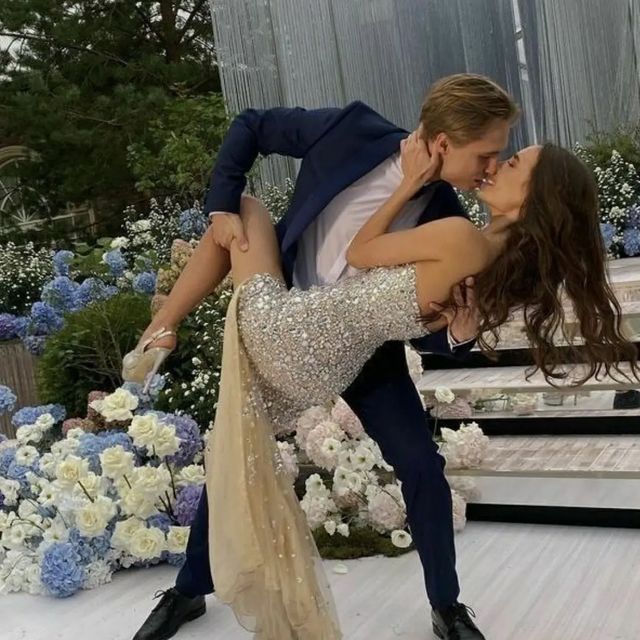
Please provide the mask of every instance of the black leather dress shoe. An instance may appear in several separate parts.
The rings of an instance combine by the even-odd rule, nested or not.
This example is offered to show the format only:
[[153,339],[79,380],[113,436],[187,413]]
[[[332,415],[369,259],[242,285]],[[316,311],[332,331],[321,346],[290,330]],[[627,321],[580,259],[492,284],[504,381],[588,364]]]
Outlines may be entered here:
[[204,615],[206,608],[204,595],[193,598],[187,597],[179,593],[174,587],[165,591],[158,591],[153,599],[162,596],[161,600],[153,610],[132,640],[167,640],[173,637],[183,624]]
[[457,603],[445,609],[432,610],[432,618],[433,630],[436,635],[443,640],[486,640],[485,636],[481,633],[469,616],[469,612],[475,618],[475,612],[469,607],[461,603]]

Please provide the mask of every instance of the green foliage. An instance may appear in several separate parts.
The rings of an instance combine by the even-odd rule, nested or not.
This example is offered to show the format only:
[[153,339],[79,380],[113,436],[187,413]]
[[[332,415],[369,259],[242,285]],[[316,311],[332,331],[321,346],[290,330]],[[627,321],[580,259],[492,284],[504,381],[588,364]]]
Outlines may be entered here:
[[318,550],[322,558],[343,560],[378,555],[383,555],[389,557],[398,557],[416,549],[413,544],[406,548],[401,548],[394,546],[389,537],[378,533],[369,527],[350,527],[349,536],[345,537],[338,533],[330,536],[322,526],[313,532]]
[[84,309],[65,316],[65,326],[46,341],[44,352],[38,361],[36,374],[39,397],[42,403],[61,403],[66,407],[68,417],[84,417],[86,413],[87,397],[90,391],[97,390],[112,392],[121,385],[121,363],[123,355],[135,346],[141,332],[150,320],[149,297],[124,292],[104,301],[93,303]]
[[[172,101],[219,91],[220,87],[216,65],[208,3],[197,0],[165,0],[158,2],[132,0],[71,2],[67,0],[3,0],[0,4],[0,34],[4,49],[0,54],[0,143],[25,145],[38,154],[32,159],[19,164],[22,181],[30,186],[34,194],[45,197],[52,213],[61,210],[67,202],[79,203],[90,202],[98,212],[117,212],[136,197],[135,177],[128,163],[128,147],[135,142],[149,149],[155,148],[157,132],[149,126],[150,116],[163,113]],[[177,111],[183,115],[193,106],[188,103]],[[181,163],[187,145],[183,144],[180,153]]]
[[612,131],[606,132],[594,132],[589,135],[586,142],[583,146],[586,152],[592,159],[595,165],[603,167],[609,163],[614,150],[618,152],[624,161],[633,164],[637,172],[640,172],[640,123],[633,125],[622,125]]
[[137,181],[135,186],[142,192],[155,195],[170,192],[184,199],[202,198],[215,158],[215,151],[219,147],[228,126],[228,120],[221,94],[210,94],[205,96],[181,97],[167,103],[159,115],[148,124],[146,139],[131,144],[128,149],[129,164]]

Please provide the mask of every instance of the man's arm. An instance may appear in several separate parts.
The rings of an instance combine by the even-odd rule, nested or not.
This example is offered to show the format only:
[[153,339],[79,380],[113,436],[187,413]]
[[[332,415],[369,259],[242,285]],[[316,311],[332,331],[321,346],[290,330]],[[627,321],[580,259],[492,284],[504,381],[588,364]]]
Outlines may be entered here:
[[246,185],[246,176],[259,154],[266,155],[273,153],[298,158],[302,158],[318,139],[332,126],[343,109],[335,108],[308,110],[299,107],[293,108],[280,107],[264,110],[247,109],[233,120],[218,152],[217,159],[211,175],[204,207],[205,214],[215,211],[238,213],[240,205],[240,197]]

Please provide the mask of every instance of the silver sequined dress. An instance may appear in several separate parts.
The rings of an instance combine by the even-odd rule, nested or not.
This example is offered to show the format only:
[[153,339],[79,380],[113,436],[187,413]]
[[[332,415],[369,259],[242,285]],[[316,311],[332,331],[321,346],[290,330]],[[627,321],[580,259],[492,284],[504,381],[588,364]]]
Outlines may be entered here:
[[288,290],[282,281],[268,274],[257,274],[243,284],[238,297],[238,323],[241,338],[251,363],[270,417],[277,431],[289,429],[291,421],[303,410],[311,406],[328,402],[347,388],[378,347],[388,340],[407,340],[425,335],[425,329],[418,319],[420,311],[417,303],[415,264],[400,267],[376,268],[331,284],[304,290],[295,288]]

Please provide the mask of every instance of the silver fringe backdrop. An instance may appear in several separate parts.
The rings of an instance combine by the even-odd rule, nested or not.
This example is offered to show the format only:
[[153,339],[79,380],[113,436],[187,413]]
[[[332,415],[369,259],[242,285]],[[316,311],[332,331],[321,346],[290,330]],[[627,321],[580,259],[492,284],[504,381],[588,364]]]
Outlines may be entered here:
[[[247,107],[300,106],[311,108],[331,105],[342,106],[355,99],[362,99],[391,120],[407,128],[414,127],[425,90],[436,78],[462,71],[478,72],[492,77],[513,95],[526,111],[511,137],[511,150],[546,138],[568,145],[583,139],[592,126],[605,130],[640,116],[640,81],[636,51],[640,45],[640,0],[411,0],[210,0],[222,85],[229,111],[233,114]],[[296,171],[293,161],[273,158],[261,164],[260,175],[267,182],[278,184]]]

